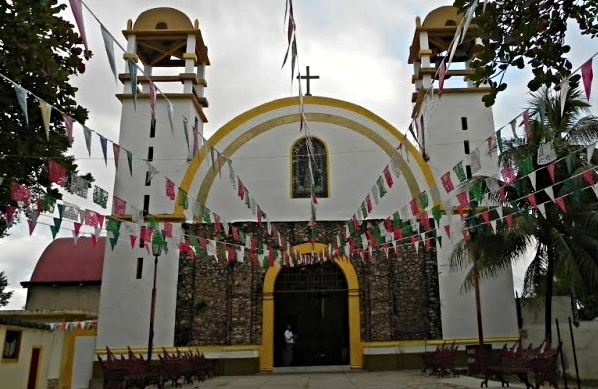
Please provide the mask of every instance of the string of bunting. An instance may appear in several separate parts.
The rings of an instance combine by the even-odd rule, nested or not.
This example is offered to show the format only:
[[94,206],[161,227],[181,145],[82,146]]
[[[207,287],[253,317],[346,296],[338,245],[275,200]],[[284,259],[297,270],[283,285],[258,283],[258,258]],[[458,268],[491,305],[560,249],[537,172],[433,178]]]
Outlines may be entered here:
[[[193,156],[199,151],[199,138],[201,138],[201,145],[210,148],[205,152],[210,154],[213,168],[218,161],[218,172],[226,162],[230,171],[231,180],[239,198],[245,202],[255,215],[259,225],[266,216],[241,180],[234,172],[231,160],[225,157],[208,143],[202,133],[198,133],[197,118],[193,130],[194,145]],[[84,5],[100,24],[108,58],[112,69],[116,77],[113,47],[115,41],[124,52],[124,50],[84,2],[77,0],[71,0],[71,5],[77,25],[85,45],[87,48],[81,5]],[[48,123],[53,108],[62,113],[59,109],[48,104],[1,73],[2,78],[12,83],[15,89],[19,103],[27,120],[27,111],[26,107],[28,94],[40,101],[44,123]],[[68,180],[65,176],[65,169],[55,161],[48,160],[51,180],[61,186],[67,186]],[[83,125],[82,125],[88,151],[91,157],[91,134],[95,133],[99,136],[104,159],[107,165],[107,143],[109,139]],[[87,190],[91,183],[81,177],[73,176],[70,181],[70,187],[73,192],[83,198],[87,198]],[[96,236],[102,224],[103,216],[93,211],[85,210],[85,217],[81,215],[81,223],[85,220],[96,228]],[[108,200],[108,192],[95,185],[93,199],[95,203],[105,208]],[[155,126],[155,109],[156,93],[160,91],[154,83],[150,81],[150,99],[151,125]],[[113,196],[114,214],[121,215],[126,213],[126,201]],[[63,114],[64,123],[68,136],[72,143],[73,119],[67,115]],[[166,176],[166,194],[171,200],[175,199],[174,189],[176,184]],[[179,187],[177,200],[186,210],[188,204],[187,193]],[[207,214],[212,214],[204,205],[194,204],[194,218],[199,216],[197,210],[201,210],[204,222]],[[148,181],[153,178],[160,172],[146,159]],[[67,215],[73,215],[82,211],[77,206],[67,203],[65,207]],[[121,147],[115,142],[110,141],[113,145],[115,165],[117,169]],[[143,220],[141,210],[131,205],[131,216],[135,219]],[[130,151],[125,150],[131,175],[133,156]],[[168,110],[170,125],[173,130],[172,118],[173,114],[172,103],[168,102]],[[189,140],[187,128],[187,118],[183,117],[183,126],[189,150]],[[136,64],[129,62],[128,66],[130,73],[136,75],[138,68]],[[53,202],[47,194],[42,203],[42,207],[50,207]],[[7,218],[10,222],[14,213],[14,207],[10,207],[7,211]],[[30,220],[30,233],[35,227],[35,220]],[[135,98],[136,82],[132,82],[132,92]],[[218,214],[213,213],[213,220],[219,220]],[[75,225],[75,231],[79,231],[80,225]],[[27,193],[26,188],[21,188],[23,194]],[[57,228],[52,229],[54,237]]]

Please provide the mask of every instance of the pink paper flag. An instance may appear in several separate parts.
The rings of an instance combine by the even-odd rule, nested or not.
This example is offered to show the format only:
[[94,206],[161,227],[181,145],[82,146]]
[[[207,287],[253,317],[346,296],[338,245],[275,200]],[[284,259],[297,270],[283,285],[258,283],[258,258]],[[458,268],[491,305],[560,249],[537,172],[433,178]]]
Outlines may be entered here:
[[467,240],[469,235],[468,232],[468,230],[466,229],[462,229],[462,235],[464,240]]
[[590,59],[582,65],[581,69],[581,73],[584,86],[585,93],[588,100],[590,99],[591,93],[592,82],[593,78],[592,59]]
[[173,224],[169,222],[164,222],[163,234],[165,237],[172,238]]
[[69,0],[69,1],[80,35],[86,50],[88,50],[88,46],[87,41],[83,17],[81,0]]
[[483,211],[481,215],[486,224],[490,223],[489,222],[489,211]]
[[65,125],[65,128],[70,145],[73,141],[73,118],[66,114],[63,114],[63,121]]

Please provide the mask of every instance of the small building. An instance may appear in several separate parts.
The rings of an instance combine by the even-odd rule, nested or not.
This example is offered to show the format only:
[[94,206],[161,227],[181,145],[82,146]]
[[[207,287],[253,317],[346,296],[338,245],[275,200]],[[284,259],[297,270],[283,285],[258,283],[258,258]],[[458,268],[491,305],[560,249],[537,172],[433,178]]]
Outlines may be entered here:
[[102,275],[105,238],[101,237],[94,242],[90,237],[80,237],[76,242],[71,238],[60,238],[53,241],[41,255],[29,281],[21,282],[22,286],[28,289],[25,309],[0,311],[0,340],[2,347],[2,355],[0,361],[0,375],[6,388],[49,389],[74,389],[87,388],[91,375],[92,361],[94,356],[97,316]]

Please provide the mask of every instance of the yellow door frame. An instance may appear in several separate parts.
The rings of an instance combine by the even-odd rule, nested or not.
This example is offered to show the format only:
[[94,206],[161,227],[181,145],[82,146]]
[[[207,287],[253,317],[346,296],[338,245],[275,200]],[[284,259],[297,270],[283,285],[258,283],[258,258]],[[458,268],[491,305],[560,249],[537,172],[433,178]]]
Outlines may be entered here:
[[[362,368],[363,362],[363,345],[361,341],[359,295],[359,289],[357,276],[351,263],[346,256],[333,261],[340,268],[346,279],[348,290],[348,314],[350,353],[350,367],[357,369]],[[276,279],[281,270],[281,267],[269,267],[265,275],[263,286],[262,311],[262,342],[260,350],[260,371],[272,371],[274,355],[274,288]],[[292,247],[293,251],[301,254],[316,253],[324,252],[329,246],[321,243],[304,243]]]

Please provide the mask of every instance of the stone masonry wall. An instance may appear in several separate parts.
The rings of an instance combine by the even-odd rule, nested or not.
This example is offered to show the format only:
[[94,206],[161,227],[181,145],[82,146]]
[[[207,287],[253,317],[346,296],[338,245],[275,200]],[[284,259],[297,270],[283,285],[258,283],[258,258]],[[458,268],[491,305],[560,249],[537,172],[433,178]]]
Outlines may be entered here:
[[[175,335],[175,345],[236,345],[261,343],[262,301],[263,280],[266,268],[252,265],[247,252],[245,262],[232,265],[204,255],[194,260],[182,256],[180,260]],[[397,255],[391,247],[388,259],[383,250],[373,252],[373,258],[362,259],[360,255],[353,255],[351,260],[358,277],[360,293],[360,308],[362,341],[379,341],[436,338],[440,337],[440,311],[435,249],[425,250],[422,244],[417,254],[409,244],[399,249]],[[289,240],[291,246],[310,241],[311,235],[306,222],[272,223],[282,235]],[[344,222],[319,222],[315,242],[333,242],[344,227]],[[273,247],[278,245],[267,233],[265,225],[259,226],[255,223],[234,223],[239,230],[257,236],[259,240]],[[199,224],[187,226],[188,230],[199,236],[220,241],[231,241],[221,233],[214,233],[212,225]]]

